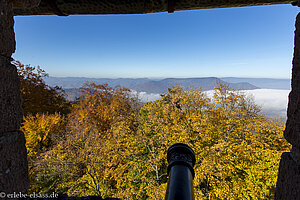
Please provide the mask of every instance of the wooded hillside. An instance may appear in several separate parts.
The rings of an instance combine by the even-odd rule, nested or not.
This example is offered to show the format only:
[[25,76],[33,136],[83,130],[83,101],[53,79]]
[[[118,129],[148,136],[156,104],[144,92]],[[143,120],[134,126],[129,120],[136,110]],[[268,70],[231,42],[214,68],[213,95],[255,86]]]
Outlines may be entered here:
[[[124,199],[164,199],[167,183],[167,169],[166,152],[169,146],[177,142],[182,142],[191,146],[196,154],[196,159],[194,184],[196,199],[273,199],[280,156],[282,152],[289,150],[289,145],[283,138],[284,125],[269,119],[260,114],[259,109],[250,98],[241,93],[229,90],[228,86],[222,84],[214,88],[214,93],[212,97],[208,97],[201,89],[193,89],[187,90],[179,86],[171,88],[158,100],[145,104],[141,104],[136,96],[132,96],[129,89],[118,87],[111,87],[107,84],[99,85],[90,82],[82,91],[82,95],[78,103],[72,105],[64,100],[58,105],[56,100],[49,104],[50,109],[32,110],[35,105],[28,102],[43,102],[48,98],[53,99],[50,95],[39,95],[33,96],[22,92],[23,98],[25,115],[22,130],[26,135],[31,185],[29,192],[44,193],[56,192],[76,196],[98,195],[104,197],[116,197]],[[21,64],[20,76],[25,82],[31,80],[32,84],[22,84],[22,91],[33,90],[45,84],[42,80],[43,71],[30,68]],[[56,90],[54,96],[59,97],[64,96],[61,91]],[[46,90],[40,90],[42,94],[48,90],[54,91],[51,87],[43,86]],[[28,72],[34,75],[27,76]],[[37,76],[39,81],[34,81]],[[51,111],[56,108],[56,112]]]

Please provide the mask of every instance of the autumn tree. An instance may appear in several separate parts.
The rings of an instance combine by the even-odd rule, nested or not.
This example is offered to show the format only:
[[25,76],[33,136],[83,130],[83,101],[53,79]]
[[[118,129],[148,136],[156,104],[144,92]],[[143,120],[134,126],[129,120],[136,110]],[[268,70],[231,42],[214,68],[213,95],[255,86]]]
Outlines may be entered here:
[[136,100],[130,93],[129,89],[109,87],[107,84],[101,85],[90,83],[83,88],[79,104],[74,106],[74,108],[68,119],[67,132],[64,141],[51,151],[44,155],[44,164],[45,168],[52,168],[52,172],[60,177],[59,179],[64,181],[53,185],[54,189],[66,192],[70,195],[78,196],[97,195],[104,197],[114,195],[121,183],[117,181],[117,177],[123,176],[130,164],[130,149],[133,144],[132,140],[137,128],[137,118],[138,104]]
[[52,87],[46,84],[43,79],[49,75],[45,71],[38,66],[37,67],[29,65],[25,65],[18,61],[14,61],[15,66],[16,65],[19,78],[21,83],[21,87],[22,105],[24,112],[25,117],[29,114],[34,115],[38,113],[46,113],[53,114],[57,112],[62,114],[66,114],[70,112],[71,105],[64,97],[64,91],[59,87]]
[[26,139],[27,154],[28,160],[29,171],[30,183],[30,187],[29,192],[47,192],[40,189],[49,187],[53,182],[54,176],[50,175],[47,176],[47,171],[39,164],[42,159],[42,155],[47,152],[51,150],[63,139],[64,135],[65,125],[65,121],[64,117],[59,114],[38,114],[34,115],[29,115],[24,118],[23,126],[21,128],[25,135]]
[[22,101],[22,105],[24,112],[24,118],[21,129],[25,133],[29,170],[31,187],[28,191],[35,192],[41,191],[41,188],[46,187],[50,184],[51,186],[54,177],[50,177],[46,178],[44,169],[38,164],[41,160],[41,155],[50,150],[58,143],[63,136],[65,131],[65,117],[63,116],[70,112],[71,105],[64,97],[64,91],[58,87],[51,87],[45,83],[44,78],[48,76],[48,74],[38,66],[36,67],[28,65],[25,65],[18,61],[14,61],[15,66],[16,64],[18,74],[20,81]]
[[177,142],[182,142],[191,146],[195,151],[197,162],[195,166],[195,174],[194,182],[196,199],[272,199],[276,182],[279,160],[282,151],[288,150],[289,146],[282,136],[284,125],[273,121],[260,114],[259,109],[254,103],[252,99],[237,91],[229,90],[226,85],[217,86],[212,93],[204,92],[199,89],[184,89],[178,86],[172,88],[158,100],[145,104],[141,108],[136,98],[133,97],[128,89],[120,88],[113,88],[106,85],[98,85],[91,83],[82,89],[82,96],[78,105],[73,105],[73,110],[67,120],[66,131],[54,148],[41,152],[39,161],[40,171],[34,175],[41,178],[39,191],[46,191],[66,192],[70,195],[76,196],[97,195],[104,197],[116,197],[124,199],[164,199],[167,183],[167,169],[166,152],[169,146]]
[[259,109],[250,98],[239,92],[229,90],[225,84],[214,89],[213,94],[209,96],[208,94],[198,89],[185,90],[179,86],[171,89],[157,101],[147,103],[140,111],[140,121],[138,132],[139,145],[137,147],[143,154],[136,154],[138,168],[135,179],[140,180],[136,194],[144,194],[143,199],[163,199],[166,188],[166,149],[175,142],[182,142],[190,145],[195,150],[197,161],[195,168],[196,175],[194,181],[196,199],[273,199],[280,155],[284,150],[288,150],[289,146],[282,137],[283,125],[274,122],[259,114]]

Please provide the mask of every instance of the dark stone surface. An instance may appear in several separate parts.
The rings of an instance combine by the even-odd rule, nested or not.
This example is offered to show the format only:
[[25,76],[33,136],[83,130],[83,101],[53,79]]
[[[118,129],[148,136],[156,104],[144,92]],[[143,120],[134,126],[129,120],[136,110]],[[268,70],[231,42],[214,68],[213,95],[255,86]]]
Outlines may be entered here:
[[58,15],[79,14],[138,14],[143,13],[164,12],[168,11],[200,9],[230,7],[251,6],[271,4],[288,4],[293,2],[296,0],[254,0],[250,1],[246,0],[175,0],[171,1],[163,0],[55,0],[42,0],[39,6],[35,8],[31,9],[22,9],[15,6],[14,13],[16,15],[49,15],[54,14]]
[[292,90],[289,95],[289,101],[288,106],[287,117],[286,128],[284,132],[284,135],[287,141],[297,148],[300,149],[300,14],[298,14],[296,21],[295,42],[293,63],[292,74]]
[[16,47],[15,41],[14,26],[13,13],[12,4],[12,0],[0,0],[0,55],[10,58],[13,52],[14,54],[15,50],[15,45]]
[[22,192],[26,192],[29,186],[27,155],[25,144],[25,137],[23,133],[19,131],[22,120],[23,114],[21,106],[20,83],[19,79],[18,79],[16,67],[10,63],[12,54],[15,50],[15,42],[14,25],[12,5],[13,0],[0,0],[0,160],[1,158],[0,167],[0,190],[1,198],[3,193]]
[[16,8],[16,7],[21,8],[32,8],[38,6],[41,0],[14,0],[13,3],[13,7]]
[[280,163],[279,170],[278,178],[276,187],[275,200],[300,200],[300,165],[299,165],[292,159],[291,155],[292,154],[287,152],[282,154]]
[[17,75],[17,71],[15,66],[10,63],[8,58],[0,56],[0,136],[7,132],[11,132],[18,131],[22,121],[23,113],[21,106],[20,83]]
[[0,138],[0,156],[1,160],[0,165],[0,192],[5,192],[6,194],[14,192],[26,192],[29,186],[28,170],[27,159],[27,153],[25,145],[25,137],[22,131],[18,131],[16,132],[10,132],[3,134]]
[[275,200],[300,200],[300,13],[299,13],[296,20],[296,26],[294,46],[294,53],[292,73],[292,90],[289,95],[289,102],[288,106],[286,128],[284,132],[284,136],[288,142],[292,144],[292,148],[291,152],[282,154],[279,169],[275,195]]

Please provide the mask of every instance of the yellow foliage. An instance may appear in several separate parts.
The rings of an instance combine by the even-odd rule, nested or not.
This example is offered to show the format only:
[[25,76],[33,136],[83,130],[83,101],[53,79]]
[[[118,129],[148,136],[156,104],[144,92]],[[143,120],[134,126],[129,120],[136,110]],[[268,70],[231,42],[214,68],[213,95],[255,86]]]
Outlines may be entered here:
[[24,132],[26,139],[26,145],[28,153],[28,157],[31,159],[35,159],[38,155],[50,149],[57,143],[62,136],[62,132],[64,125],[64,117],[58,114],[53,114],[49,115],[45,114],[36,114],[35,116],[31,115],[24,117],[24,121],[20,130]]
[[[52,115],[44,114],[36,114],[35,116],[31,115],[24,117],[24,121],[21,128],[25,135],[26,141],[27,152],[28,158],[29,172],[31,187],[29,191],[35,192],[39,192],[43,188],[48,188],[49,180],[45,180],[43,176],[46,171],[40,165],[40,160],[44,153],[50,150],[55,146],[63,139],[64,133],[65,121],[64,117],[58,114],[50,114]],[[50,180],[50,184],[52,184],[54,176]]]
[[143,186],[147,193],[145,199],[163,199],[163,196],[154,195],[160,190],[161,186],[166,183],[166,149],[175,142],[183,142],[190,145],[195,150],[197,162],[195,166],[196,175],[194,181],[196,199],[269,199],[273,198],[280,156],[282,152],[288,150],[289,146],[282,136],[284,128],[282,124],[276,123],[259,114],[259,108],[246,96],[221,85],[215,89],[213,97],[209,98],[203,91],[195,89],[184,90],[180,87],[173,88],[159,100],[147,103],[140,109],[140,121],[138,133],[140,147],[145,151],[137,162],[144,166],[144,174],[140,174],[141,178],[147,181],[148,187]]
[[[129,90],[122,88],[112,88],[107,85],[88,84],[86,88],[82,90],[83,94],[78,105],[74,106],[72,113],[68,116],[64,139],[49,150],[43,153],[39,161],[44,177],[52,186],[45,184],[39,189],[45,191],[46,186],[57,192],[66,192],[70,195],[78,196],[99,195],[103,197],[116,197],[124,199],[151,199],[155,200],[164,199],[167,183],[167,169],[166,152],[169,146],[177,142],[182,142],[191,146],[196,154],[195,176],[194,180],[195,194],[196,199],[273,199],[280,155],[284,151],[288,150],[289,146],[282,136],[284,125],[273,121],[259,114],[259,109],[250,98],[239,92],[229,90],[224,84],[214,89],[214,96],[210,97],[199,89],[192,89],[186,90],[178,86],[171,89],[158,100],[146,104],[141,107],[136,99],[130,96]],[[48,133],[41,134],[37,131],[28,144],[31,149],[46,138]],[[46,125],[38,125],[46,129]]]

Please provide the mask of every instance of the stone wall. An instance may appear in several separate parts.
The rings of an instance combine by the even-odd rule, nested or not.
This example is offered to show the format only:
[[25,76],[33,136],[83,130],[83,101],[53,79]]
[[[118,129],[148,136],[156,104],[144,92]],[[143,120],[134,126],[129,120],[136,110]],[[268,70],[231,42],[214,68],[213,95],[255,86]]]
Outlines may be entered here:
[[0,136],[7,132],[11,132],[18,131],[21,124],[22,117],[23,115],[21,106],[20,85],[18,78],[17,73],[16,67],[10,63],[10,59],[1,55],[0,56],[0,75],[1,73],[0,82]]
[[[11,64],[11,56],[15,49],[14,19],[13,18],[13,0],[0,0],[0,156],[1,160],[0,165],[0,192],[10,193],[15,192],[26,192],[29,186],[27,158],[27,153],[25,145],[25,138],[23,133],[19,130],[23,116],[23,112],[21,106],[20,83],[17,73],[17,70],[15,66]],[[34,6],[38,5],[38,0],[18,0],[19,4],[23,6]]]
[[0,56],[4,56],[10,58],[12,54],[15,50],[15,36],[13,26],[14,28],[13,12],[12,1],[6,0],[0,0]]
[[[55,0],[42,0],[39,6],[31,9],[21,8],[16,4],[14,11],[15,15],[49,15],[53,14],[58,15],[87,14],[135,14],[160,12],[186,10],[200,9],[217,8],[231,7],[252,6],[264,5],[277,4],[288,4],[294,2],[294,0],[223,0]],[[22,1],[20,0],[14,0],[17,1]]]
[[286,128],[284,134],[287,141],[292,144],[291,152],[282,153],[279,169],[277,184],[276,188],[275,199],[280,200],[293,200],[300,199],[300,14],[298,14],[296,21],[295,41],[292,74],[292,90],[289,95],[289,102],[288,106]]
[[[41,0],[0,0],[0,156],[1,160],[0,165],[0,192],[10,193],[15,192],[26,192],[29,186],[28,169],[24,134],[19,130],[23,116],[21,107],[20,86],[15,65],[11,65],[11,56],[15,49],[15,37],[13,28],[14,24],[13,15],[13,6],[18,8],[33,7],[38,5]],[[300,199],[300,15],[298,15],[296,20],[295,43],[292,76],[292,90],[289,96],[288,117],[286,127],[284,134],[285,138],[293,145],[291,152],[283,153],[281,159],[280,163],[276,190],[275,199],[286,200]]]

